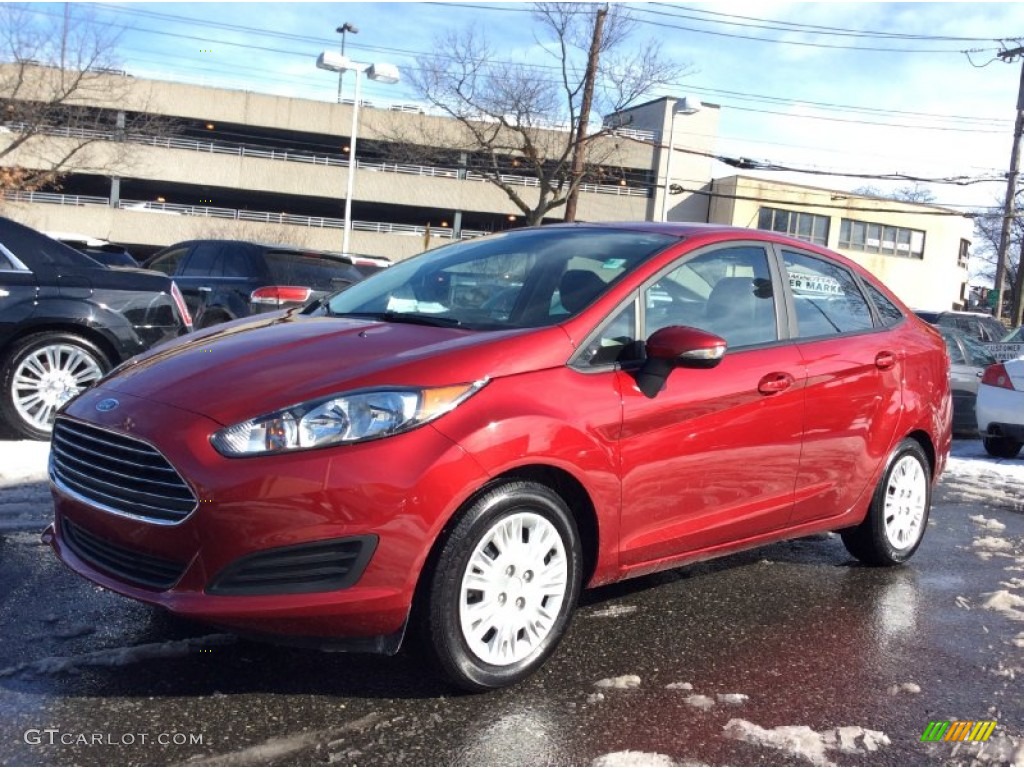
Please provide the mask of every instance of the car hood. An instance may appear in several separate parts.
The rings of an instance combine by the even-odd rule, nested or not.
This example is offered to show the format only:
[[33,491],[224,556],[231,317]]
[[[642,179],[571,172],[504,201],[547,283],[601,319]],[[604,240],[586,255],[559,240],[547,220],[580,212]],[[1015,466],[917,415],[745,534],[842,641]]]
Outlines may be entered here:
[[343,318],[313,318],[286,313],[229,323],[181,339],[132,359],[99,385],[105,389],[164,403],[204,415],[223,424],[232,424],[306,400],[359,388],[388,385],[413,386],[441,386],[504,376],[565,364],[574,348],[561,327],[488,332]]

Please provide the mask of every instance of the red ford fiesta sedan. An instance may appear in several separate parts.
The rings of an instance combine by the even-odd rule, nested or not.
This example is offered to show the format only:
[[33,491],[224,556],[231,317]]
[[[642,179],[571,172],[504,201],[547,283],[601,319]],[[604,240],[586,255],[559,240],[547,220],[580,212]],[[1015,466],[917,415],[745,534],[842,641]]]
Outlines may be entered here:
[[526,229],[450,245],[401,263],[312,306],[215,327],[133,359],[67,405],[54,425],[50,472],[57,515],[44,537],[73,571],[118,593],[244,633],[317,641],[329,647],[393,652],[414,627],[447,677],[468,690],[484,690],[517,682],[541,666],[565,632],[581,589],[809,533],[837,530],[852,555],[870,564],[898,565],[913,555],[925,532],[931,496],[950,449],[951,405],[944,342],[870,275],[838,254],[772,233],[707,225],[595,224]]

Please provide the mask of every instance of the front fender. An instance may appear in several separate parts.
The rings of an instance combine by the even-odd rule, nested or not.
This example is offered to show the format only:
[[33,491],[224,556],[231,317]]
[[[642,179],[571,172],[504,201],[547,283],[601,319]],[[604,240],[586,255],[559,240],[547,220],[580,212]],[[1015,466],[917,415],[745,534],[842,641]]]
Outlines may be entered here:
[[566,367],[505,377],[491,381],[477,394],[435,423],[435,427],[474,458],[491,478],[529,468],[546,467],[560,470],[575,478],[589,496],[595,512],[598,532],[598,558],[594,582],[600,581],[607,568],[616,569],[621,499],[618,440],[622,419],[621,397],[612,371],[587,375]]

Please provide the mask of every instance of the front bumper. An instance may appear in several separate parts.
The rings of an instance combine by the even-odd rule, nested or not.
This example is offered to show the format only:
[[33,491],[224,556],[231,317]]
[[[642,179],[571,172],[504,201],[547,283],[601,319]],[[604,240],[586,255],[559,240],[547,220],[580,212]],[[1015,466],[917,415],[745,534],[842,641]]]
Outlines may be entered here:
[[[180,522],[154,521],[115,513],[51,483],[55,507],[55,521],[49,542],[60,559],[74,571],[107,589],[183,616],[248,633],[327,639],[380,637],[400,633],[408,616],[418,577],[441,527],[467,494],[487,480],[476,461],[429,425],[405,434],[363,444],[264,457],[226,459],[211,447],[208,436],[222,425],[197,414],[98,387],[81,395],[62,416],[147,442],[159,450],[191,487],[199,505]],[[341,578],[320,589],[271,582],[271,591],[239,589],[255,560],[264,575],[286,559],[327,551],[336,545],[353,555],[356,580]],[[110,396],[120,401],[118,409],[100,414],[94,405]],[[166,578],[144,583],[139,568]],[[350,542],[363,542],[354,552]]]

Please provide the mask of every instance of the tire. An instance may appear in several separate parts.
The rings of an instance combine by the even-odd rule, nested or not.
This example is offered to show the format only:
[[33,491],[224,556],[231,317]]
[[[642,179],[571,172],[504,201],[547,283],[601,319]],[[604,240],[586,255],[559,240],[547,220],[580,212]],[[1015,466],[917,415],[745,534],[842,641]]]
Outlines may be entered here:
[[582,583],[582,555],[576,524],[564,501],[548,487],[530,481],[505,483],[485,493],[461,512],[455,527],[445,539],[429,579],[422,631],[427,649],[445,677],[463,690],[479,692],[516,684],[535,672],[554,651],[570,623]]
[[931,470],[930,463],[919,443],[909,439],[903,441],[891,455],[881,480],[873,495],[865,520],[858,526],[839,532],[845,547],[856,558],[868,565],[891,566],[903,564],[914,554],[920,544],[926,530],[931,501]]
[[989,455],[996,458],[1005,458],[1009,459],[1016,458],[1019,454],[1022,447],[1022,443],[1003,436],[985,437],[983,441],[984,448]]
[[36,440],[49,440],[55,413],[58,408],[80,392],[100,379],[112,366],[105,354],[87,339],[66,332],[50,331],[29,335],[15,344],[0,365],[0,417],[22,438]]

